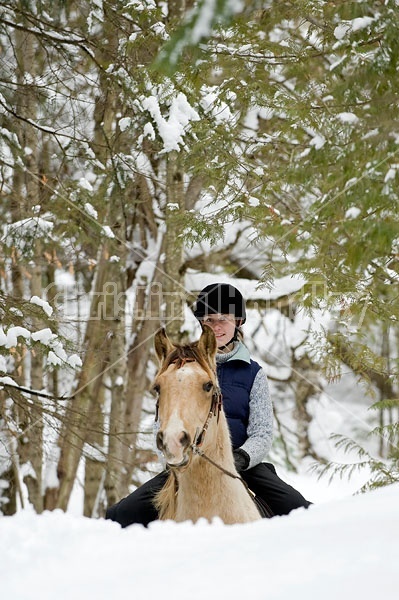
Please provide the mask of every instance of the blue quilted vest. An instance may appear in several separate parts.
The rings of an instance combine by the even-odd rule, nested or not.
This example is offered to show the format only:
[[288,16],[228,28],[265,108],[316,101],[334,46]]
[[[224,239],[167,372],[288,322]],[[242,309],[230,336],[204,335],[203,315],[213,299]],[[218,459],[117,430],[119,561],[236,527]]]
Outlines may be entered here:
[[249,414],[249,402],[251,389],[256,375],[260,369],[260,365],[251,359],[249,364],[242,360],[233,360],[235,359],[217,365],[217,373],[220,387],[222,394],[223,405],[230,431],[233,449],[240,447],[248,439],[247,429]]

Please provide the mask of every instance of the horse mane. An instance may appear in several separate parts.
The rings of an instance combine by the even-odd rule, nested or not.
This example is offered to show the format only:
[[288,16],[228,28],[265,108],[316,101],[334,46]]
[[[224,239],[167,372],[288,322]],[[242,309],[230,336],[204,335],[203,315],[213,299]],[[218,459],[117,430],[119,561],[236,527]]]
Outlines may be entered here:
[[158,518],[161,520],[174,520],[176,513],[176,503],[177,481],[173,473],[174,472],[169,472],[165,485],[156,494],[153,500],[153,503],[158,513]]
[[195,361],[202,367],[213,380],[216,376],[215,372],[211,367],[202,353],[198,349],[198,342],[194,342],[190,344],[175,345],[173,350],[165,359],[157,375],[159,375],[166,371],[171,364],[176,364],[177,368],[180,368],[186,361]]

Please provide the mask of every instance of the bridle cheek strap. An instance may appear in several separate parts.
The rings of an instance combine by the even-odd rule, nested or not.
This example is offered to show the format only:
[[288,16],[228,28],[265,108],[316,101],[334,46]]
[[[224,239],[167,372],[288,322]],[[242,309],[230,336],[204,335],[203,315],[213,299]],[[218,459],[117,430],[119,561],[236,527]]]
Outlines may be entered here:
[[212,396],[212,400],[211,407],[203,427],[201,431],[197,428],[196,434],[191,447],[194,450],[198,448],[202,445],[208,428],[211,420],[214,415],[217,419],[217,424],[219,421],[219,416],[221,411],[222,405],[222,397],[221,393],[219,389],[216,389]]
[[[200,432],[198,427],[194,439],[192,446],[193,448],[202,446],[203,441],[210,422],[213,416],[217,416],[217,423],[219,422],[219,418],[222,406],[222,397],[221,393],[219,389],[217,389],[212,396],[212,400],[211,407],[204,425]],[[155,422],[158,422],[159,418],[159,397],[156,402],[155,413]]]

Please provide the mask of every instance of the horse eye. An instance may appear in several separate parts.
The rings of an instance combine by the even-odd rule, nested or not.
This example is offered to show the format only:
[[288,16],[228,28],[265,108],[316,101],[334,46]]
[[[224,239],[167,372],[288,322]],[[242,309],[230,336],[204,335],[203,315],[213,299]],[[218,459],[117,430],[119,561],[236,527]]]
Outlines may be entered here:
[[159,395],[160,391],[160,386],[159,384],[155,384],[152,389],[153,393],[157,395]]
[[209,392],[212,388],[213,387],[213,383],[210,381],[208,382],[203,384],[203,388],[205,392]]

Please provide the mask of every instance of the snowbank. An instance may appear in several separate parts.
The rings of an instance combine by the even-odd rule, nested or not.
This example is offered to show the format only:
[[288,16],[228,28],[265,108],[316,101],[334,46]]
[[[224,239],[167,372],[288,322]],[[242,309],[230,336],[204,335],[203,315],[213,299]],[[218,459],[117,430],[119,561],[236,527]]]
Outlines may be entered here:
[[112,598],[160,598],[167,600],[183,595],[195,600],[220,598],[262,600],[342,600],[358,598],[369,600],[381,597],[387,600],[397,598],[397,576],[399,553],[399,514],[398,507],[399,485],[366,494],[312,506],[309,510],[299,509],[287,516],[244,525],[224,526],[219,520],[211,524],[202,521],[196,525],[189,523],[156,522],[147,529],[137,525],[123,530],[115,523],[75,516],[57,511],[39,516],[25,510],[12,517],[0,517],[0,597],[15,600],[91,600],[108,600]]

